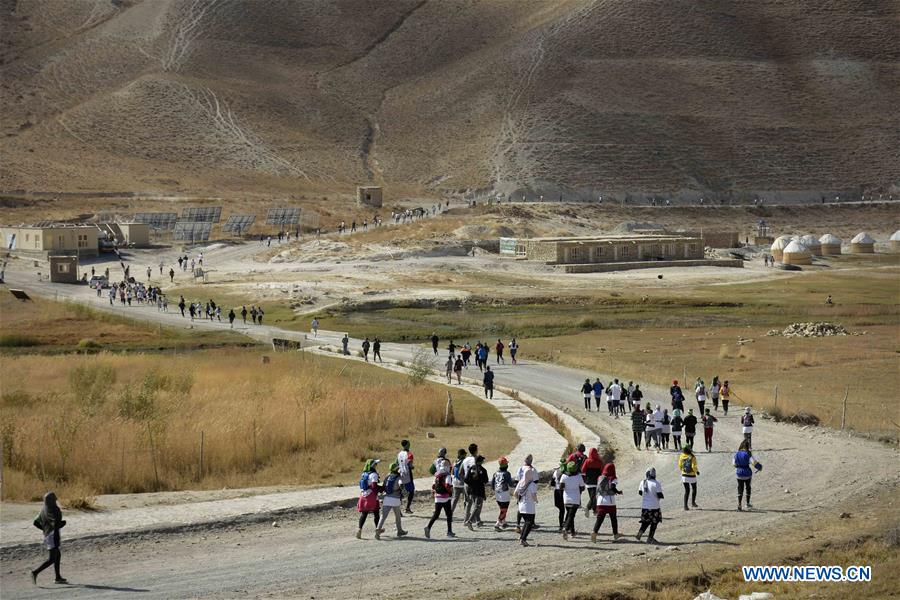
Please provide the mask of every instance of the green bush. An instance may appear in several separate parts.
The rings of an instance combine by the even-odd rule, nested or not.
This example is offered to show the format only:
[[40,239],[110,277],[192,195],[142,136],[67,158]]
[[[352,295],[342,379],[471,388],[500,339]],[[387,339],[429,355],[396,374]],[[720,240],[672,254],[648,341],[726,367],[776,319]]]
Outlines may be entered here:
[[94,340],[89,338],[79,340],[78,345],[78,349],[97,349],[102,348],[102,345]]

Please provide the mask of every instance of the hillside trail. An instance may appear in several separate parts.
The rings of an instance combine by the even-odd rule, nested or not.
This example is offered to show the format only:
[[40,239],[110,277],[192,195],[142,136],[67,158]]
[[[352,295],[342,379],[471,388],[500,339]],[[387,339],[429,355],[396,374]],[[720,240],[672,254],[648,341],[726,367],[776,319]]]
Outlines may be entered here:
[[[675,550],[686,554],[742,544],[767,535],[779,535],[797,525],[874,501],[888,503],[900,479],[896,451],[878,443],[821,428],[800,428],[759,418],[753,434],[755,454],[765,467],[753,480],[753,512],[736,512],[736,483],[731,458],[742,437],[738,420],[744,406],[735,401],[727,418],[719,412],[712,454],[699,450],[698,509],[683,512],[676,452],[637,451],[631,443],[630,420],[584,410],[579,386],[586,377],[608,379],[608,374],[581,371],[528,360],[528,345],[523,341],[518,365],[497,365],[490,356],[498,387],[520,390],[567,411],[614,445],[622,495],[618,499],[620,532],[629,537],[612,544],[609,523],[605,523],[599,543],[593,545],[585,534],[565,543],[556,531],[556,512],[549,489],[542,484],[533,548],[519,548],[511,531],[498,533],[487,527],[469,533],[456,518],[457,540],[446,540],[442,523],[435,524],[432,541],[423,539],[422,528],[431,509],[428,503],[417,500],[414,514],[403,519],[410,538],[394,540],[390,526],[382,543],[372,540],[372,524],[367,524],[363,541],[354,539],[357,514],[345,508],[297,518],[276,529],[268,525],[199,528],[188,533],[149,534],[127,539],[90,540],[64,547],[63,570],[75,584],[67,590],[67,597],[92,597],[102,588],[121,592],[143,590],[143,597],[164,598],[218,596],[387,597],[414,598],[432,592],[456,597],[509,586],[525,578],[537,581],[555,580],[569,573],[594,573],[611,566],[644,565]],[[654,465],[666,496],[662,503],[664,521],[658,530],[659,547],[635,542],[641,500],[636,491],[646,468]],[[25,569],[40,558],[38,550],[22,549],[3,553],[3,594],[17,598],[44,597],[53,591],[30,586]],[[421,347],[384,343],[384,357],[408,361]],[[668,406],[668,390],[642,383],[646,402]],[[163,323],[165,315],[150,310],[133,313],[139,318]],[[319,331],[319,343],[339,344],[339,333]],[[575,523],[579,532],[589,532],[592,522],[581,511]],[[486,523],[496,518],[496,506],[489,497],[484,513]],[[543,469],[551,467],[557,456],[537,456],[536,463]],[[259,336],[285,333],[266,326],[252,333]],[[47,285],[32,291],[46,294],[57,287]],[[385,564],[402,565],[396,569],[383,569]],[[465,375],[478,377],[471,367]]]

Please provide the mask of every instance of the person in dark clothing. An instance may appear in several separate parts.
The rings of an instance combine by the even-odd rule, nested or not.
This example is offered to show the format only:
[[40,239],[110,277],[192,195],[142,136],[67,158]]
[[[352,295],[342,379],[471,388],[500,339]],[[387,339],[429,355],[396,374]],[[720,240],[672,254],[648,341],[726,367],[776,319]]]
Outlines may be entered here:
[[185,310],[186,304],[185,300],[183,296],[181,296],[178,304],[181,314],[182,317],[185,317]]
[[671,421],[671,431],[673,442],[673,447],[676,451],[681,449],[681,437],[684,424],[683,418],[680,410],[674,410]]
[[591,395],[593,387],[589,379],[585,379],[584,383],[581,387],[582,392],[584,401],[585,409],[589,411],[591,410]]
[[61,556],[60,545],[60,531],[66,524],[58,505],[55,493],[51,491],[44,495],[44,505],[40,513],[33,523],[35,527],[42,530],[44,537],[43,544],[49,551],[49,558],[36,569],[31,572],[32,583],[37,585],[37,575],[53,564],[55,573],[55,584],[67,584],[69,582],[61,576],[60,569]]
[[435,332],[433,333],[430,339],[432,344],[433,352],[436,356],[438,353],[438,349],[439,339]]
[[174,282],[174,276],[175,274],[174,269],[170,268],[169,274],[170,278],[170,282]]
[[236,315],[233,308],[229,310],[228,317],[229,323],[231,328],[233,328],[233,324],[236,317]]
[[587,457],[581,465],[581,471],[584,477],[585,486],[588,492],[588,500],[585,512],[588,518],[594,510],[596,506],[597,483],[602,473],[604,464],[600,458],[598,448],[591,448],[588,453]]
[[641,405],[643,397],[643,393],[640,389],[639,384],[636,384],[631,394],[631,400],[632,404],[639,407]]
[[478,455],[475,460],[475,465],[466,473],[465,483],[468,487],[469,492],[472,504],[472,511],[468,520],[463,524],[471,530],[474,530],[474,525],[482,526],[481,513],[486,496],[486,485],[489,481],[489,477],[487,472],[483,465],[486,457]]
[[381,347],[381,343],[380,338],[376,337],[373,342],[372,346],[373,354],[373,362],[377,360],[379,362],[383,362],[380,351]]
[[677,380],[673,380],[673,384],[670,388],[671,402],[673,410],[677,409],[683,411],[684,409],[683,402],[684,404],[684,396],[682,391],[679,385]]
[[368,362],[368,356],[370,348],[370,342],[368,337],[366,337],[362,343],[362,350],[365,362]]
[[634,409],[631,414],[632,429],[633,435],[633,440],[636,447],[639,451],[641,448],[641,441],[645,428],[645,414],[641,407],[639,401],[634,404]]
[[559,466],[552,474],[550,484],[554,491],[554,505],[558,510],[559,533],[564,529],[566,512],[563,497],[563,493],[560,487],[560,480],[565,473],[567,460],[565,458],[560,459]]
[[693,414],[693,409],[688,409],[688,415],[683,419],[685,440],[685,445],[693,446],[694,439],[698,420]]
[[487,366],[484,373],[483,378],[483,383],[485,395],[485,398],[493,399],[494,374],[491,370],[489,366]]

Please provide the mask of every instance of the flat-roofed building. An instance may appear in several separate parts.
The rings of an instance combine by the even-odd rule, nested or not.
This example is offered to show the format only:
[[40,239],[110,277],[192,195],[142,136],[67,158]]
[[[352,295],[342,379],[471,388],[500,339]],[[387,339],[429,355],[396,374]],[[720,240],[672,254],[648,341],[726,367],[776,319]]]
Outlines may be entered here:
[[54,225],[44,226],[24,226],[0,227],[0,236],[6,249],[44,258],[54,254],[72,254],[78,256],[96,256],[98,252],[98,227],[91,225]]
[[578,237],[513,238],[501,238],[501,248],[504,254],[513,254],[531,260],[543,261],[549,264],[577,264],[658,261],[698,260],[704,259],[704,248],[702,238],[695,236],[671,235],[613,235]]

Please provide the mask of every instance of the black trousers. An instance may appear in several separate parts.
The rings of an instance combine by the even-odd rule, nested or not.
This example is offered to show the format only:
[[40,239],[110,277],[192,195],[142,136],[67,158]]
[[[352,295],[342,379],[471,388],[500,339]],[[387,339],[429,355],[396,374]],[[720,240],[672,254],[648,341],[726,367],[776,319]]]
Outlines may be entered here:
[[56,579],[61,579],[60,569],[61,553],[59,547],[49,550],[49,558],[34,571],[35,576],[53,564],[54,567]]
[[[600,528],[604,522],[605,514],[599,514],[596,518],[593,530],[594,533],[598,533]],[[610,522],[612,526],[613,534],[618,536],[617,515],[613,514],[609,514]]]
[[452,515],[451,504],[448,500],[447,502],[435,503],[435,510],[428,524],[427,528],[430,529],[439,517],[442,510],[445,512],[446,516],[448,533],[452,533]]
[[519,513],[521,517],[525,522],[521,535],[520,540],[525,541],[530,533],[534,526],[535,520],[535,514]]
[[633,437],[634,443],[637,448],[640,448],[641,445],[642,433],[641,431],[633,431]]
[[654,538],[658,523],[642,523],[639,531],[639,535],[643,535],[643,534],[647,529],[649,525],[649,538]]
[[575,527],[574,523],[579,507],[580,506],[574,505],[565,505],[565,531],[574,534],[575,532]]
[[377,528],[378,521],[379,519],[379,515],[378,511],[372,511],[371,513],[367,512],[361,512],[359,519],[359,529],[362,529],[366,521],[369,514],[372,514],[375,527]]
[[751,499],[751,480],[749,479],[745,480],[739,479],[737,480],[738,490],[738,494],[739,504],[741,501],[746,489],[746,497],[748,505]]
[[688,503],[689,495],[691,500],[692,504],[696,504],[697,486],[697,482],[691,483],[683,482],[684,492],[684,507],[688,507]]

